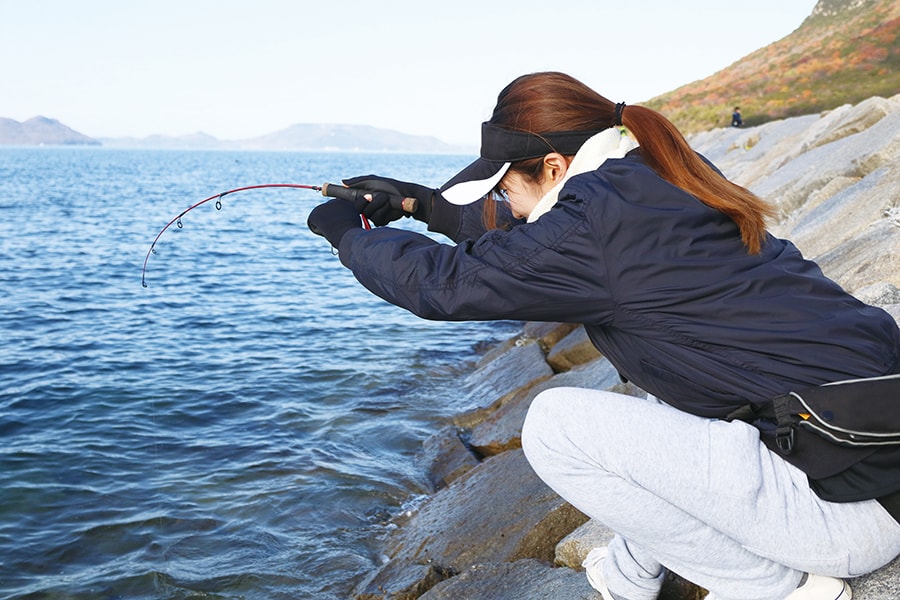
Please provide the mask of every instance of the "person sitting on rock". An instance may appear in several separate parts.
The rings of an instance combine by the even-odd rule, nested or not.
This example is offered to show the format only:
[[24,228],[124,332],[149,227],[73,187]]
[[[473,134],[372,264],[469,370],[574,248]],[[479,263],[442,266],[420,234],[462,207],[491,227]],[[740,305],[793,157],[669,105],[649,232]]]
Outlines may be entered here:
[[739,107],[735,107],[732,116],[732,120],[731,125],[734,127],[741,127],[743,123],[742,118]]
[[[589,389],[562,387],[543,391],[533,400],[521,434],[527,460],[540,478],[572,505],[617,533],[608,547],[592,551],[585,562],[589,582],[608,600],[657,599],[667,568],[710,591],[709,599],[847,600],[852,594],[844,579],[873,571],[900,555],[900,452],[896,446],[862,450],[835,445],[808,433],[787,457],[776,449],[772,422],[728,420],[733,411],[747,404],[759,405],[798,386],[900,373],[900,331],[890,315],[851,296],[787,241],[773,237],[765,227],[773,208],[750,191],[727,180],[710,162],[694,152],[672,122],[649,108],[612,102],[567,74],[548,72],[519,76],[500,92],[491,119],[482,124],[480,157],[438,189],[372,175],[347,179],[345,185],[367,191],[357,203],[333,198],[310,211],[308,226],[339,250],[339,260],[374,294],[425,319],[574,322],[583,324],[592,342],[625,378],[649,393],[646,399]],[[418,199],[413,216],[456,243],[444,245],[418,232],[383,226],[409,214],[391,202],[392,196]],[[362,229],[360,212],[380,227]]]

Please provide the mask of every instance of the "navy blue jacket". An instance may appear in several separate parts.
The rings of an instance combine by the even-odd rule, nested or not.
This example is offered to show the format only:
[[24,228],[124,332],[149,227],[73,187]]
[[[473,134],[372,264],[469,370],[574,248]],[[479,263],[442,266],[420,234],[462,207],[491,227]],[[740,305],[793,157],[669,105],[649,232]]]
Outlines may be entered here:
[[[845,379],[900,373],[900,332],[893,318],[881,309],[863,304],[827,277],[791,243],[768,235],[760,255],[748,254],[734,221],[657,176],[636,153],[621,159],[606,161],[598,170],[573,177],[565,185],[555,206],[535,222],[487,232],[475,224],[480,205],[457,209],[448,205],[435,208],[430,229],[448,233],[458,245],[440,244],[420,234],[392,228],[353,231],[340,241],[340,258],[362,284],[382,298],[429,320],[514,320],[582,323],[593,343],[627,379],[675,407],[698,416],[722,418],[742,404],[760,404],[791,389]],[[831,476],[874,452],[838,449],[824,441],[799,444],[806,449],[789,459],[815,478]]]

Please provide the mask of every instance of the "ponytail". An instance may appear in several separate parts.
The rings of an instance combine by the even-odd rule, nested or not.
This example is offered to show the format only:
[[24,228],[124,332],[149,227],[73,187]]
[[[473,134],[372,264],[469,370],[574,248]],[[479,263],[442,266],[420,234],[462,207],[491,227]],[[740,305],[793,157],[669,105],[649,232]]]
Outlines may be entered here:
[[710,207],[720,211],[730,217],[739,227],[743,243],[751,254],[759,254],[766,234],[765,219],[774,215],[773,207],[747,189],[728,180],[702,159],[690,146],[674,125],[660,113],[645,107],[636,105],[627,107],[622,113],[622,123],[637,139],[643,159],[660,177],[694,196]]

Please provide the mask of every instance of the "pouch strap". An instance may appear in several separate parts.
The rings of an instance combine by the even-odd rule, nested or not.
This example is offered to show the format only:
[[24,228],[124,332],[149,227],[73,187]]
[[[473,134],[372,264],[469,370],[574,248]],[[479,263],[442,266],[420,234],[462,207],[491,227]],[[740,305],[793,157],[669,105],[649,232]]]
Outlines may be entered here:
[[783,454],[789,455],[793,452],[795,444],[795,417],[791,414],[790,407],[791,394],[776,397],[772,402],[776,424],[776,445]]

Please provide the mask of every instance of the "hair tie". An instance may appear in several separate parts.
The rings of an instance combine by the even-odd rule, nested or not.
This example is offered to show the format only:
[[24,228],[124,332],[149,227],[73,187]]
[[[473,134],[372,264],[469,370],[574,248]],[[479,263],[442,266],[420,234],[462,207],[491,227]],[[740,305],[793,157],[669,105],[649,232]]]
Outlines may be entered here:
[[622,116],[627,103],[622,102],[615,104],[615,116],[614,125],[620,127],[623,125],[622,120]]

